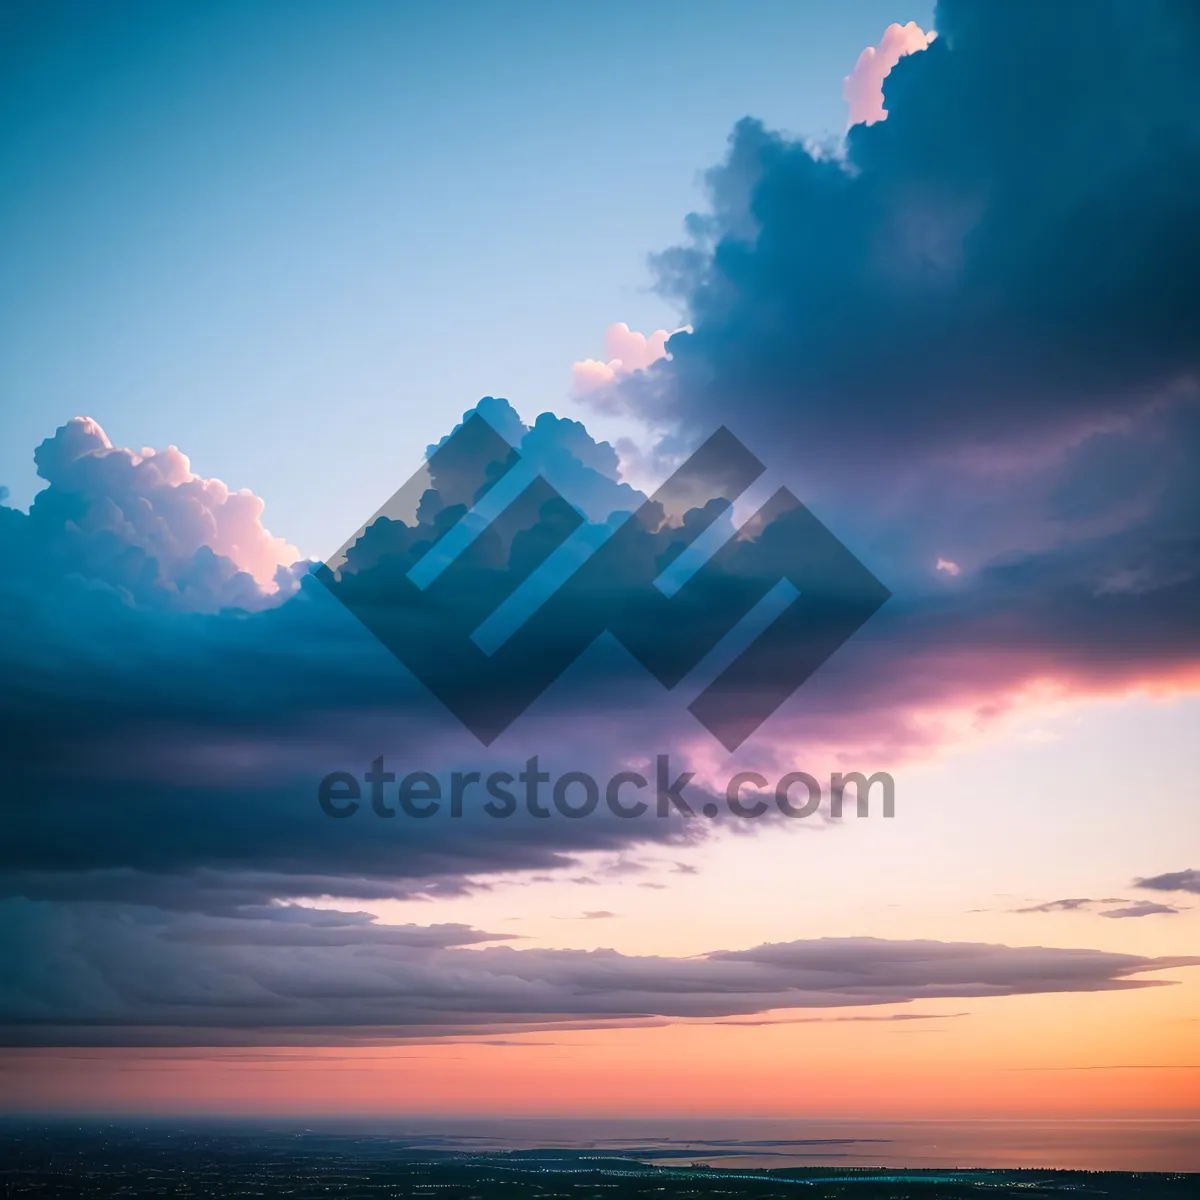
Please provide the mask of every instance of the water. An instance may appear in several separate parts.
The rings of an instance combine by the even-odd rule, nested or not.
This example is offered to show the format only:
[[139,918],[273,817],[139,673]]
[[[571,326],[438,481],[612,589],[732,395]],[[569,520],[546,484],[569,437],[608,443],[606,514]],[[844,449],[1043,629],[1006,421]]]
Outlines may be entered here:
[[807,1119],[489,1119],[467,1120],[432,1118],[377,1126],[372,1131],[393,1133],[423,1147],[466,1150],[593,1149],[602,1152],[631,1151],[644,1161],[682,1167],[694,1162],[731,1169],[829,1166],[919,1168],[1030,1168],[1136,1171],[1200,1171],[1200,1119],[1125,1120],[846,1121]]

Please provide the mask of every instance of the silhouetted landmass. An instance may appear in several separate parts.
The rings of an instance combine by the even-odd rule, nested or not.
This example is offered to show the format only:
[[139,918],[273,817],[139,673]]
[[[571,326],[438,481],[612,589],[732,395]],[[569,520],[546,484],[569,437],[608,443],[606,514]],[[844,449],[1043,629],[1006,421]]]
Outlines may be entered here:
[[926,1170],[822,1166],[751,1170],[700,1164],[661,1165],[639,1159],[646,1149],[549,1149],[506,1151],[461,1148],[459,1139],[446,1138],[449,1150],[401,1136],[295,1131],[174,1129],[165,1125],[119,1126],[62,1121],[39,1124],[11,1121],[0,1124],[0,1180],[8,1197],[260,1197],[298,1200],[405,1197],[421,1200],[712,1200],[783,1200],[790,1197],[843,1197],[852,1200],[941,1200],[1018,1197],[1141,1197],[1181,1200],[1196,1196],[1200,1174],[1043,1170]]

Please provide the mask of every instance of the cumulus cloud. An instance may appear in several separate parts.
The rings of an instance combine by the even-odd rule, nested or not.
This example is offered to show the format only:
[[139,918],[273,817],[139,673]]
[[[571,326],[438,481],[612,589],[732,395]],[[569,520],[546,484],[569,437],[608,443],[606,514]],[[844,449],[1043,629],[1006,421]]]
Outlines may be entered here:
[[[715,416],[784,440],[808,461],[836,451],[838,467],[865,455],[928,463],[973,446],[992,469],[1103,430],[1125,430],[1157,405],[1182,402],[1169,388],[1196,375],[1197,289],[1188,268],[1200,255],[1191,212],[1200,110],[1188,51],[1200,17],[1187,0],[1028,2],[942,0],[936,11],[941,35],[927,50],[900,58],[888,78],[890,119],[850,130],[844,160],[827,157],[750,119],[736,126],[727,160],[709,173],[710,211],[688,221],[693,240],[658,258],[661,289],[684,304],[693,331],[673,338],[671,358],[623,386],[641,408],[707,428]],[[997,30],[1015,27],[1020,37],[997,37]]]
[[267,908],[250,919],[183,917],[90,906],[53,906],[8,902],[0,929],[6,959],[18,968],[0,995],[0,1034],[12,1044],[190,1044],[419,1037],[732,1017],[785,1009],[821,1009],[1052,992],[1091,992],[1154,986],[1145,974],[1200,964],[1200,959],[1151,957],[1088,950],[861,938],[827,938],[721,951],[688,958],[487,946],[496,937],[459,926],[387,927],[349,915]]
[[[522,808],[508,820],[495,821],[477,800],[454,822],[382,821],[370,811],[334,830],[316,802],[317,783],[333,769],[361,775],[382,754],[389,770],[450,772],[489,764],[476,741],[312,575],[296,571],[286,591],[270,596],[206,544],[184,556],[218,519],[176,493],[190,488],[213,503],[218,493],[184,467],[181,455],[138,455],[112,449],[93,422],[71,422],[38,451],[49,483],[28,514],[0,506],[0,545],[9,568],[0,582],[1,717],[10,795],[39,795],[41,803],[17,807],[0,847],[0,894],[67,902],[138,903],[175,911],[227,913],[285,898],[336,896],[361,900],[446,895],[483,887],[496,872],[569,869],[580,854],[656,842],[686,842],[703,834],[685,821],[622,821],[603,808],[586,822],[536,819]],[[536,754],[544,771],[586,770],[605,781],[637,750],[658,754],[699,729],[686,707],[616,645],[596,646],[509,736],[488,767],[519,770]],[[454,567],[471,575],[455,595],[485,616],[495,589],[507,590],[543,553],[546,537],[567,514],[590,536],[604,537],[612,513],[640,507],[646,499],[617,479],[615,453],[577,423],[545,414],[527,428],[505,402],[489,398],[478,407],[517,444],[532,481],[544,474],[577,506],[548,516],[536,505],[519,510],[524,526],[493,528]],[[350,543],[348,571],[377,579],[408,570],[445,531],[461,498],[452,471],[429,477],[407,520],[383,518]],[[545,625],[515,652],[519,675],[540,654]],[[667,556],[691,531],[666,526],[655,535]],[[203,591],[192,577],[201,560],[213,569]]]
[[648,335],[630,329],[626,323],[618,322],[609,326],[605,336],[605,356],[604,360],[586,359],[572,364],[572,390],[576,397],[584,399],[596,410],[611,412],[621,410],[620,398],[611,385],[633,373],[645,371],[653,364],[668,357],[667,343],[673,333],[660,329]]
[[671,357],[613,385],[632,412],[698,441],[722,423],[765,456],[887,583],[896,598],[820,679],[826,714],[857,704],[862,725],[892,732],[885,742],[899,756],[925,736],[936,742],[1043,698],[1197,688],[1200,676],[1200,543],[1195,534],[1200,492],[1194,467],[1200,448],[1200,237],[1193,213],[1200,184],[1200,104],[1189,47],[1200,37],[1200,9],[1179,0],[1037,3],[943,0],[936,9],[937,40],[898,59],[887,78],[888,120],[853,125],[840,158],[746,119],[733,130],[727,159],[708,173],[709,209],[688,219],[689,240],[656,258],[660,290],[680,304],[692,331],[671,338]]
[[50,485],[37,496],[27,518],[9,512],[10,532],[25,543],[19,551],[54,556],[55,566],[86,570],[88,577],[103,582],[141,602],[153,601],[206,612],[229,604],[249,609],[261,605],[265,597],[292,585],[291,570],[301,554],[262,525],[263,501],[247,489],[231,490],[223,481],[195,475],[188,458],[173,446],[158,452],[146,447],[139,452],[114,446],[100,425],[90,417],[74,417],[34,451],[38,474]]
[[867,46],[861,53],[852,72],[843,80],[843,96],[849,106],[848,125],[869,124],[886,119],[887,113],[884,107],[884,80],[902,57],[926,49],[938,35],[932,31],[926,33],[913,21],[903,25],[895,23],[888,26],[878,47]]
[[[762,464],[725,431],[713,437],[632,514],[617,515],[608,526],[589,525],[542,478],[534,479],[427,588],[413,580],[468,516],[465,503],[445,503],[457,486],[482,501],[517,469],[508,443],[478,414],[429,460],[428,472],[437,488],[425,492],[414,521],[381,517],[349,548],[336,573],[322,567],[316,576],[454,712],[488,745],[607,632],[665,688],[672,689],[784,580],[792,589],[784,610],[745,651],[690,702],[689,710],[732,751],[888,599],[888,591],[786,489],[775,492],[736,536],[729,521],[730,503],[762,474]],[[528,586],[539,591],[536,616],[484,644],[480,637]],[[671,588],[655,587],[669,565],[686,566],[686,554],[711,528],[727,535],[699,570],[687,570]],[[788,663],[787,679],[777,678],[782,656]]]

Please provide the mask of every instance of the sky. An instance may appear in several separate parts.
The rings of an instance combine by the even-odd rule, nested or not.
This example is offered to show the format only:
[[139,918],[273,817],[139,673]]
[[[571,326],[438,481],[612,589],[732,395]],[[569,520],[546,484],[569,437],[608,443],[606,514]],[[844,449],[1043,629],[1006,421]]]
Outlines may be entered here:
[[0,476],[23,505],[38,487],[28,450],[71,415],[95,415],[118,444],[181,445],[210,474],[265,497],[272,520],[312,556],[327,556],[476,398],[506,395],[527,418],[569,399],[571,362],[599,355],[610,324],[676,328],[676,308],[654,293],[646,255],[678,240],[686,215],[700,204],[699,176],[720,158],[733,124],[748,113],[813,136],[841,135],[847,118],[841,79],[892,20],[928,22],[929,6],[756,3],[749,20],[719,6],[534,3],[517,5],[469,4],[439,13],[422,4],[198,4],[9,4],[0,97],[5,272],[0,287],[6,407]]
[[[1188,3],[812,3],[735,6],[295,4],[14,4],[0,20],[0,539],[10,569],[0,586],[5,837],[0,853],[0,948],[17,971],[0,989],[0,1059],[10,1111],[1133,1118],[1200,1116],[1200,1000],[1195,737],[1200,700],[1197,514],[1200,116],[1187,50],[1200,30]],[[462,817],[375,814],[367,772],[518,772],[535,754],[549,774],[689,773],[696,809],[742,771],[750,792],[791,773],[888,772],[896,811],[790,818],[485,815],[474,792]],[[800,562],[811,513],[888,596],[792,696],[732,748],[685,707],[724,675],[688,647],[726,596],[756,599],[784,575],[801,581],[787,614],[838,621],[863,597]],[[486,492],[452,454],[475,408],[486,423],[522,460],[508,481],[547,480],[562,507],[513,508],[463,550],[445,534],[447,514],[491,521],[517,490]],[[709,492],[639,529],[661,485],[723,424],[760,460],[761,478],[735,487],[714,471]],[[714,546],[784,487],[801,503],[765,510],[668,599],[637,591],[710,520]],[[445,650],[457,622],[541,586],[529,619],[488,655]],[[579,637],[582,651],[485,746],[450,711],[487,711]],[[758,606],[739,627],[772,640],[768,666],[811,653],[811,634]],[[352,775],[359,811],[332,819],[317,801],[322,779]],[[402,581],[434,542],[450,563],[423,591]],[[739,714],[773,693],[761,674],[739,681]],[[311,570],[343,546],[337,578]]]

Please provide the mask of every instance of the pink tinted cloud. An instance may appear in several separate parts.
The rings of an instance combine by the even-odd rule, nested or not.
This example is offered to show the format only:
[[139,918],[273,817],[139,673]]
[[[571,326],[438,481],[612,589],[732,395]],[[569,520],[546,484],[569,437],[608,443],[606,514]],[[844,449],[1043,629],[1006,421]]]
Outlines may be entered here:
[[609,325],[605,338],[605,360],[587,359],[572,364],[572,390],[577,397],[587,397],[600,408],[605,406],[599,398],[612,384],[634,372],[647,369],[655,362],[667,357],[666,343],[673,333],[661,328],[648,335],[632,330],[624,321]]
[[102,427],[91,417],[75,417],[42,443],[35,456],[39,474],[53,487],[82,497],[87,507],[77,523],[86,532],[110,532],[153,555],[168,578],[203,546],[227,559],[265,590],[274,590],[277,569],[289,567],[301,558],[299,551],[282,538],[273,536],[262,524],[263,500],[247,489],[232,490],[219,479],[202,477],[192,472],[189,458],[172,445],[159,452],[145,447],[139,452],[114,446]]
[[900,58],[925,49],[937,36],[934,30],[926,33],[913,21],[903,25],[895,23],[888,26],[878,47],[868,46],[861,52],[853,70],[843,81],[843,95],[850,107],[848,126],[862,123],[869,124],[887,119],[887,112],[884,107],[883,82]]

